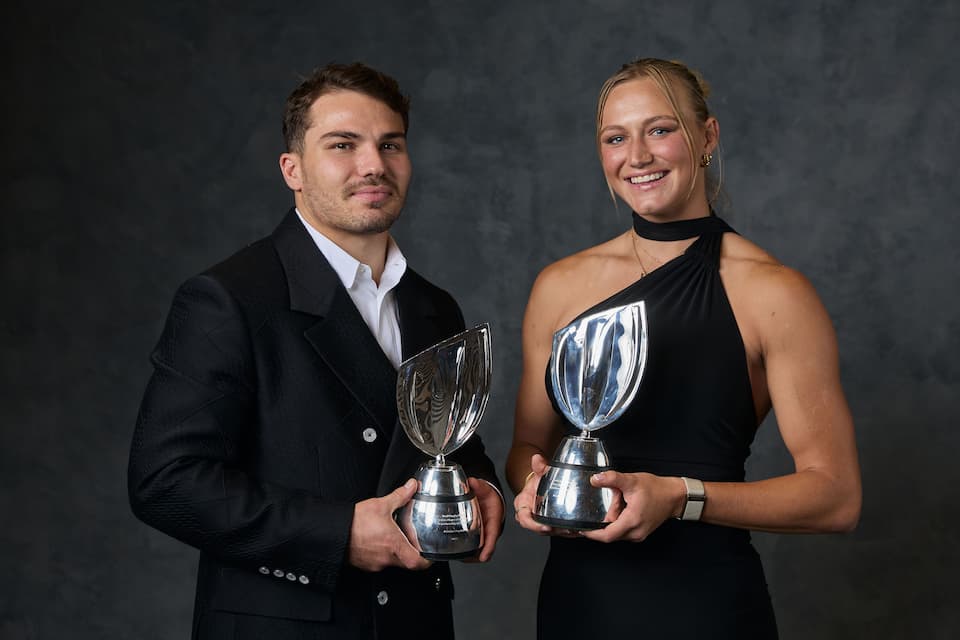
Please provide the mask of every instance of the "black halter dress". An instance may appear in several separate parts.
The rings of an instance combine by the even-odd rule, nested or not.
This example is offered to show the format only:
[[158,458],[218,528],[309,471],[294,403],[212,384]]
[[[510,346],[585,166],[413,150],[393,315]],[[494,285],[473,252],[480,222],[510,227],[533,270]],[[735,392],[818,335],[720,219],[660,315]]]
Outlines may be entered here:
[[[717,216],[658,224],[634,215],[634,228],[641,237],[663,241],[699,237],[684,253],[581,315],[644,299],[648,318],[648,360],[639,391],[627,411],[615,422],[598,432],[618,471],[698,478],[705,481],[744,481],[744,464],[757,428],[744,344],[718,272],[722,234],[734,231]],[[549,556],[541,580],[538,605],[538,637],[545,640],[599,638],[762,639],[777,638],[776,625],[763,571],[747,530],[669,519],[642,542],[598,543],[584,539],[552,538]],[[547,392],[555,403],[549,382]]]

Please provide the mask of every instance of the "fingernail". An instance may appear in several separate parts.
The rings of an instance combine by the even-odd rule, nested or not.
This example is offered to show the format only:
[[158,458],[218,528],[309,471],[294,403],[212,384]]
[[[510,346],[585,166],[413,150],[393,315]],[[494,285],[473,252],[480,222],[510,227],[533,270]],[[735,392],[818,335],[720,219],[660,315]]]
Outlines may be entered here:
[[412,478],[410,478],[405,482],[404,487],[408,489],[414,488],[416,485],[416,480]]

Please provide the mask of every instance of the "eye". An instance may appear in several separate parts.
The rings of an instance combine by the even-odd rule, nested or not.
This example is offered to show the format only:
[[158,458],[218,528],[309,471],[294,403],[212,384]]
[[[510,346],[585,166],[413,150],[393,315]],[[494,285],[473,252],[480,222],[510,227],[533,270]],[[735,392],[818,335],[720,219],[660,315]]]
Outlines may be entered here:
[[620,135],[614,135],[605,139],[604,144],[614,145],[620,144],[624,141],[624,136]]
[[673,131],[673,129],[665,127],[656,127],[650,130],[650,135],[657,136],[662,136],[667,134]]
[[334,142],[330,148],[338,150],[348,150],[353,148],[353,144],[349,142]]
[[401,144],[393,142],[386,142],[381,145],[381,149],[388,151],[399,152],[403,150],[403,148]]

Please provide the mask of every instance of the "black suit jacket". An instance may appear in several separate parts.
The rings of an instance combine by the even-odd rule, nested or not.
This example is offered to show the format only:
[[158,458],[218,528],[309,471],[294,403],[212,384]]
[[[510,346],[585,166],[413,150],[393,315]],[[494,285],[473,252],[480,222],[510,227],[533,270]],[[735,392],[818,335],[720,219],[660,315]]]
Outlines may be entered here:
[[[128,484],[132,509],[141,520],[201,550],[194,617],[194,638],[406,638],[430,632],[432,637],[452,636],[451,581],[445,562],[421,572],[392,569],[376,573],[360,572],[346,563],[354,503],[386,494],[409,478],[425,457],[411,445],[397,422],[395,399],[396,374],[338,278],[291,209],[275,232],[180,286],[152,360],[156,369],[146,389],[131,449]],[[405,358],[465,328],[455,300],[408,268],[395,290]],[[472,475],[499,484],[478,436],[452,456]]]

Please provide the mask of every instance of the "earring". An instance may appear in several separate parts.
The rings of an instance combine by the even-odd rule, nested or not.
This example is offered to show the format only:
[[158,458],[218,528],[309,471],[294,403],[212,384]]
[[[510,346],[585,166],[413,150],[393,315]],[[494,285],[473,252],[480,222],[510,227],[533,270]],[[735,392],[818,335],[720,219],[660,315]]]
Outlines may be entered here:
[[704,153],[701,159],[700,166],[705,168],[709,166],[712,160],[712,154]]

